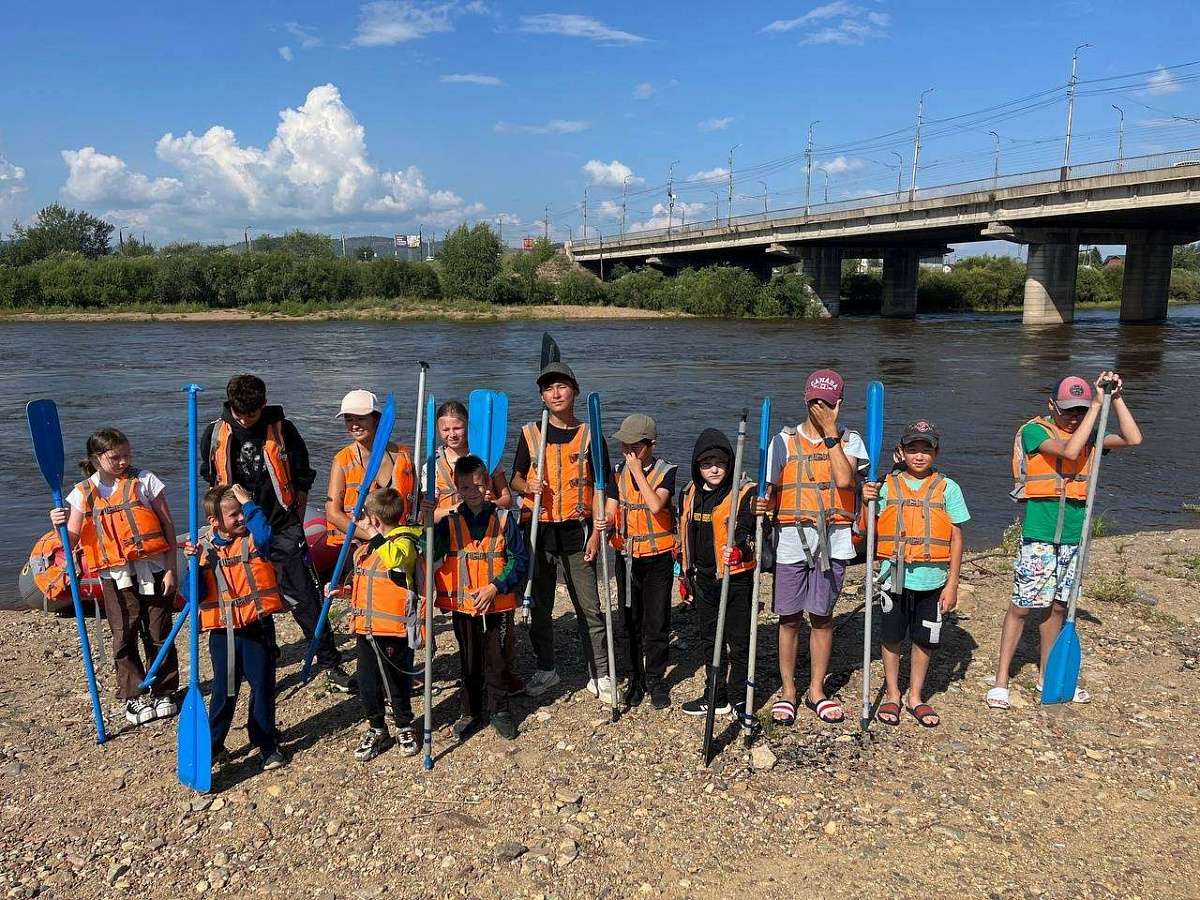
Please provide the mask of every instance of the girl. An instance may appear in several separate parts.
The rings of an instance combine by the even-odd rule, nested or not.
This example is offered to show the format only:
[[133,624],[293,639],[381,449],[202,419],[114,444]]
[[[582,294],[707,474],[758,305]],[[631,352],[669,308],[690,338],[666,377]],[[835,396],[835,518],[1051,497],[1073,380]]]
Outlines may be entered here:
[[[460,458],[470,454],[467,439],[468,410],[460,401],[451,400],[441,404],[436,413],[438,433],[443,443],[436,454],[436,487],[434,521],[439,522],[456,509],[462,501],[455,488],[453,474],[455,462]],[[512,507],[512,496],[505,473],[499,467],[490,475],[490,483],[483,498],[501,508],[507,509]],[[425,473],[423,468],[422,475],[424,480]]]
[[125,718],[135,726],[177,714],[173,695],[179,684],[178,660],[173,647],[167,654],[149,698],[143,698],[140,683],[145,676],[145,665],[139,651],[139,639],[149,661],[154,658],[171,629],[173,601],[177,586],[175,529],[162,483],[153,473],[133,467],[129,439],[118,429],[106,428],[94,432],[86,442],[86,456],[79,466],[87,478],[75,486],[67,498],[67,507],[52,510],[49,517],[56,527],[66,523],[72,545],[81,548],[92,568],[100,573],[104,611],[111,630],[118,699],[124,702]]

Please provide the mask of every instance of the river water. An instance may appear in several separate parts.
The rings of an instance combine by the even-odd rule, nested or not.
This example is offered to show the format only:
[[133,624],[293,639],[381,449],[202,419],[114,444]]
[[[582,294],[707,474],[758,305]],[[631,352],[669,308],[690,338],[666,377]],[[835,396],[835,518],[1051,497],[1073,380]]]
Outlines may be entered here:
[[966,530],[969,546],[992,546],[1019,510],[1008,498],[1012,432],[1026,419],[1045,410],[1045,395],[1060,375],[1114,367],[1126,377],[1128,403],[1146,433],[1143,447],[1107,457],[1097,504],[1118,531],[1180,526],[1200,521],[1180,505],[1199,500],[1194,448],[1200,435],[1196,399],[1200,394],[1200,307],[1173,308],[1164,326],[1119,326],[1116,311],[1084,311],[1072,326],[1028,330],[1016,317],[927,316],[912,322],[850,317],[826,322],[638,320],[472,323],[424,322],[104,323],[13,323],[0,325],[0,410],[4,416],[0,441],[0,605],[15,598],[17,571],[47,524],[48,494],[32,456],[23,406],[31,398],[50,397],[58,402],[71,478],[88,433],[101,426],[117,426],[131,437],[136,462],[164,478],[179,528],[186,526],[186,404],[179,386],[193,380],[210,389],[201,398],[201,420],[216,417],[228,376],[249,370],[266,378],[271,402],[281,403],[307,440],[319,477],[312,497],[323,499],[329,461],[347,439],[335,415],[342,393],[357,386],[398,395],[398,436],[412,442],[418,359],[430,361],[429,388],[439,399],[462,398],[475,386],[504,390],[510,397],[508,462],[520,424],[536,417],[539,408],[534,379],[542,332],[551,331],[586,391],[600,391],[608,435],[628,412],[646,412],[658,420],[660,454],[688,472],[692,444],[703,427],[720,427],[733,437],[741,407],[750,407],[748,461],[756,457],[758,407],[764,394],[773,397],[776,428],[801,416],[804,377],[816,367],[835,367],[848,381],[842,421],[861,430],[867,381],[879,379],[887,386],[887,444],[896,440],[903,422],[922,415],[933,420],[944,434],[939,468],[961,483],[973,517]]

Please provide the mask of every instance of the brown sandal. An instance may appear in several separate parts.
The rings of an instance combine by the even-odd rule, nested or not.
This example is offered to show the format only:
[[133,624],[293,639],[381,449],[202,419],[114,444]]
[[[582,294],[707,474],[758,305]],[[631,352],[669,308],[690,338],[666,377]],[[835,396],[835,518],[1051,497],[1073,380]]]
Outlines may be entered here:
[[901,705],[893,701],[886,701],[881,703],[876,713],[876,719],[883,724],[894,727],[900,725]]

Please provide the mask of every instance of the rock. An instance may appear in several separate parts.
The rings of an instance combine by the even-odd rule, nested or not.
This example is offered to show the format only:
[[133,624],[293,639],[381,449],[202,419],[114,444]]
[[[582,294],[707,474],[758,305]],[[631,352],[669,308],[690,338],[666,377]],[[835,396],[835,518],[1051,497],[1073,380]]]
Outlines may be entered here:
[[1153,801],[1156,797],[1155,792],[1146,788],[1143,788],[1135,790],[1134,795],[1139,799],[1149,801]]
[[205,880],[199,880],[194,886],[194,890],[196,894],[202,894],[207,892],[210,887],[209,883]]
[[325,830],[326,834],[331,837],[336,836],[341,829],[343,823],[337,819],[332,819],[326,822]]
[[777,763],[777,757],[768,745],[764,744],[759,744],[752,748],[750,755],[751,767],[753,770],[765,771],[772,769]]
[[555,795],[555,799],[564,804],[582,805],[583,797],[581,793],[568,789],[559,789]]
[[1109,751],[1101,751],[1090,748],[1084,748],[1087,758],[1098,761],[1102,761],[1108,759],[1109,755]]
[[202,796],[194,798],[190,801],[189,807],[192,812],[200,812],[206,810],[212,805],[213,801],[212,797]]
[[1158,605],[1158,599],[1153,595],[1145,591],[1138,590],[1135,594],[1135,599],[1138,603],[1149,606],[1154,606]]
[[3,772],[6,777],[14,778],[19,776],[25,771],[26,767],[17,760],[12,760],[4,766]]
[[225,807],[227,801],[223,798],[219,797],[212,801],[209,809],[214,812],[219,811]]
[[270,796],[274,798],[280,797],[283,791],[281,786],[277,784],[272,784],[265,787],[265,792]]
[[133,860],[129,856],[118,862],[112,864],[107,871],[106,880],[111,886],[115,882],[129,871]]
[[965,836],[963,831],[958,828],[941,824],[935,824],[930,827],[930,831],[944,836],[954,841],[959,842],[963,841]]
[[838,825],[836,821],[831,820],[826,822],[822,829],[825,834],[831,836],[836,835],[838,831]]
[[493,858],[499,862],[510,862],[519,858],[529,851],[527,846],[517,841],[506,841],[497,845],[493,850]]
[[559,866],[564,866],[569,864],[575,860],[579,854],[579,849],[577,843],[571,839],[565,839],[560,841],[556,848],[557,852],[555,859],[555,863]]

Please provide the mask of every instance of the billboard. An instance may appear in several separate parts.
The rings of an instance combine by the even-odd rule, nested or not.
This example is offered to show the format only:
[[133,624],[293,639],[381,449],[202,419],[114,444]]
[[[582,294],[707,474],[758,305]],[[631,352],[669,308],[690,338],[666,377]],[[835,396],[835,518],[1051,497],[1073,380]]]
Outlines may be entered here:
[[532,251],[534,248],[535,242],[533,238],[529,237],[525,237],[523,240],[523,251]]
[[407,246],[406,239],[406,235],[396,234],[394,237],[394,244],[396,248],[404,247]]
[[422,242],[421,235],[413,235],[411,234],[407,236],[407,247],[417,249],[421,247]]

